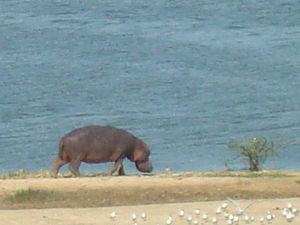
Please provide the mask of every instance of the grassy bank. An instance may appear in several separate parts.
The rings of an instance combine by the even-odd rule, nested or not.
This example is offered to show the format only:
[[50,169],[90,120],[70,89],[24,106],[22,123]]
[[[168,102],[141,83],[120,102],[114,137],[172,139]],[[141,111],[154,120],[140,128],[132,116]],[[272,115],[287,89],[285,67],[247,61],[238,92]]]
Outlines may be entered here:
[[48,171],[40,171],[32,174],[22,170],[14,173],[1,175],[0,184],[0,208],[5,209],[36,208],[77,207],[92,207],[145,204],[220,200],[229,198],[236,199],[275,198],[281,198],[300,197],[300,172],[282,171],[242,172],[211,172],[201,173],[195,172],[177,173],[165,172],[167,173],[144,175],[140,174],[132,175],[111,177],[103,174],[91,175],[87,174],[79,178],[74,178],[67,174],[60,174],[58,179],[53,179]]
[[[254,178],[259,177],[291,177],[300,176],[300,171],[261,171],[255,172],[245,171],[235,172],[231,171],[209,172],[191,172],[173,173],[168,171],[164,173],[150,174],[129,174],[125,176],[144,176],[167,177],[250,177]],[[25,172],[22,168],[21,170],[5,174],[0,174],[0,179],[18,179],[39,178],[52,178],[50,171]],[[82,174],[81,177],[104,177],[109,175],[103,173],[96,174]],[[72,177],[72,174],[68,173],[60,173],[57,178],[68,178]]]

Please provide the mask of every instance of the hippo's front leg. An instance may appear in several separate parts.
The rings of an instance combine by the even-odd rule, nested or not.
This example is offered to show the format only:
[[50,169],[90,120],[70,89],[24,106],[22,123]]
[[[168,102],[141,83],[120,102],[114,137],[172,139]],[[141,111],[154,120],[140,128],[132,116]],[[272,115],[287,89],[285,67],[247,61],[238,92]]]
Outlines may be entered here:
[[119,173],[118,173],[120,176],[123,175],[121,176],[125,175],[124,168],[122,164],[119,170]]
[[114,166],[108,171],[108,175],[112,176],[115,172],[116,173],[119,175],[125,175],[122,162],[123,162],[123,158],[121,158],[116,161],[115,162]]

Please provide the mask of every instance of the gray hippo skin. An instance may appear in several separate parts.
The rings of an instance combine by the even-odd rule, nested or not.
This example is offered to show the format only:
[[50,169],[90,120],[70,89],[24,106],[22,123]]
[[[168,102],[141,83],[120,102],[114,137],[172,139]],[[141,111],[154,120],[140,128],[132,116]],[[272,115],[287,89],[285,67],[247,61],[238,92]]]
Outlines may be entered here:
[[92,163],[99,163],[112,161],[116,163],[108,173],[110,175],[116,173],[119,175],[124,175],[123,160],[126,156],[131,161],[135,162],[136,168],[142,172],[152,172],[152,164],[149,159],[150,151],[148,146],[143,141],[126,131],[122,129],[115,128],[110,126],[97,126],[93,125],[76,129],[62,137],[59,143],[59,150],[57,158],[54,160],[52,168],[53,175],[56,177],[59,170],[65,164],[69,163],[69,169],[73,175],[80,176],[79,169],[81,162]]

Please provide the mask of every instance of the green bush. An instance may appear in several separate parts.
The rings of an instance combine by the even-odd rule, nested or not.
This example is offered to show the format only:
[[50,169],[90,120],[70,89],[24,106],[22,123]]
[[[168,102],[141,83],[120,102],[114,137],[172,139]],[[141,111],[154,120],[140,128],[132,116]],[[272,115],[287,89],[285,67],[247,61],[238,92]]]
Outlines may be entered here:
[[274,143],[266,138],[265,137],[262,137],[258,138],[254,138],[250,140],[237,140],[232,142],[228,145],[229,149],[238,150],[240,151],[237,158],[241,158],[246,164],[248,168],[248,170],[253,171],[258,171],[262,169],[262,166],[265,161],[270,157],[274,156],[277,152],[274,148]]

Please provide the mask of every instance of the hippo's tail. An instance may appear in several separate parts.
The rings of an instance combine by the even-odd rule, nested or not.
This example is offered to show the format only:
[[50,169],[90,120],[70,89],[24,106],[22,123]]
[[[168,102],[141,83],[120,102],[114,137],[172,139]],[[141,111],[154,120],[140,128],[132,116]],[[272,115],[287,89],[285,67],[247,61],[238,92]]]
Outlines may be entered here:
[[64,153],[64,144],[63,140],[60,140],[59,144],[59,148],[58,157],[59,158],[63,160],[65,154]]

